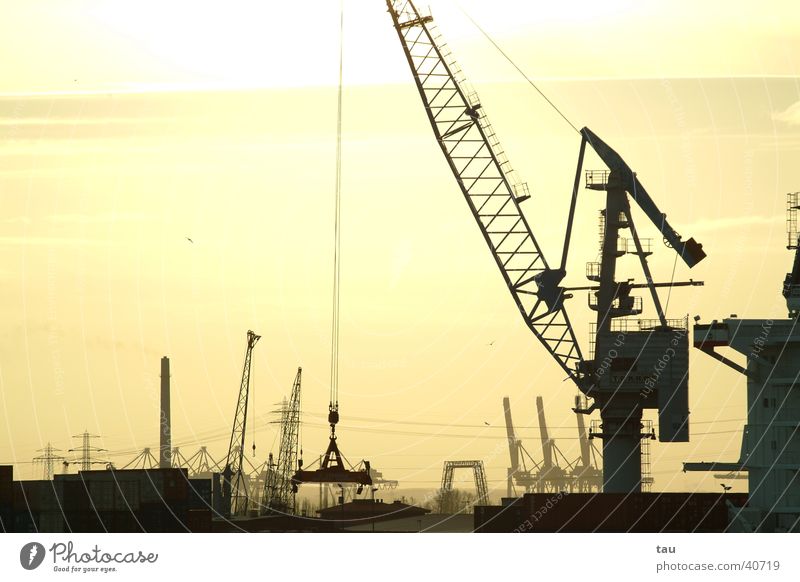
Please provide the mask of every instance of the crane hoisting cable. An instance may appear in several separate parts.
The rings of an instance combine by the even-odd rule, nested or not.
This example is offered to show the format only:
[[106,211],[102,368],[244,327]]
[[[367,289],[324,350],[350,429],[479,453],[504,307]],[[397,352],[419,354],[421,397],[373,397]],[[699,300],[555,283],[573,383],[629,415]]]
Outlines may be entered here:
[[341,206],[342,116],[343,56],[343,10],[340,9],[339,38],[339,63],[337,105],[336,163],[335,180],[334,240],[333,281],[332,304],[331,347],[329,414],[328,419],[331,429],[331,441],[335,441],[335,427],[339,420],[338,405],[339,332],[340,284],[340,266],[341,244],[340,226],[341,222]]
[[304,483],[324,483],[328,482],[349,483],[358,483],[360,492],[364,485],[372,485],[369,461],[363,461],[363,468],[359,470],[348,469],[346,462],[337,445],[336,426],[339,420],[338,383],[339,379],[340,293],[341,247],[342,124],[343,110],[342,100],[343,86],[343,45],[344,15],[343,6],[340,1],[339,38],[339,60],[337,106],[335,190],[333,279],[331,341],[330,392],[328,420],[330,427],[330,432],[328,448],[322,457],[319,470],[303,470],[301,464],[292,479],[294,486]]

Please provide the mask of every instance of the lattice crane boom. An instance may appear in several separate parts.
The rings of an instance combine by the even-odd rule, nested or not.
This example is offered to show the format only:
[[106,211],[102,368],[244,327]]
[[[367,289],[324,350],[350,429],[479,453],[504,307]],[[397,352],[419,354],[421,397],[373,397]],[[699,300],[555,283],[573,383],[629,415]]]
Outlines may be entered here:
[[270,510],[290,513],[294,513],[294,495],[296,487],[291,480],[292,476],[298,467],[300,420],[300,405],[302,368],[298,368],[293,384],[289,400],[283,403],[280,420],[281,432],[278,457],[276,466],[269,468],[264,490],[264,506]]
[[230,506],[225,508],[235,515],[246,512],[248,500],[242,468],[245,440],[248,402],[249,396],[252,356],[253,348],[261,337],[248,329],[247,336],[247,343],[243,369],[232,430],[223,476],[224,494],[225,498],[230,500]]
[[566,272],[561,268],[550,268],[519,205],[529,197],[526,185],[518,181],[502,149],[499,141],[475,93],[468,88],[457,65],[433,27],[432,17],[421,15],[411,0],[387,0],[387,4],[435,136],[504,279],[525,322],[566,373],[584,390],[584,385],[579,370],[583,358],[563,302],[568,296],[560,284]]

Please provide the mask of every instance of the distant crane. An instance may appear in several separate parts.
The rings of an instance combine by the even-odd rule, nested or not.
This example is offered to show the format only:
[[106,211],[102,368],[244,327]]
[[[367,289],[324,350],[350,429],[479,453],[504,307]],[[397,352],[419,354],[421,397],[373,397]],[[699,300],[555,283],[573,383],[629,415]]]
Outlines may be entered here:
[[150,448],[146,447],[129,462],[120,468],[123,469],[155,469],[160,467],[159,459],[157,459],[153,454]]
[[171,468],[187,468],[189,477],[192,477],[192,472],[189,468],[189,463],[187,458],[183,454],[178,446],[174,446],[171,451],[170,458]]
[[542,396],[537,396],[536,399],[537,412],[542,446],[544,470],[546,471],[550,469],[554,466],[553,460],[554,454],[554,442],[550,439],[548,431],[544,409],[543,400]]
[[[643,430],[642,410],[658,409],[661,441],[688,441],[688,339],[684,320],[666,320],[656,288],[703,284],[699,282],[654,283],[645,257],[650,253],[636,233],[628,197],[632,198],[662,235],[664,240],[690,268],[706,257],[701,245],[691,238],[684,242],[660,211],[629,165],[588,127],[580,130],[581,142],[560,264],[549,266],[520,206],[531,194],[513,171],[476,93],[469,88],[458,64],[434,27],[432,16],[418,12],[412,0],[385,0],[436,139],[526,324],[581,392],[595,401],[583,413],[589,414],[599,407],[602,421],[592,436],[603,439],[604,492],[638,492],[642,487],[641,440],[651,435]],[[563,286],[584,157],[587,143],[609,170],[586,173],[586,189],[606,192],[606,205],[602,212],[601,263],[592,263],[587,275],[596,285],[574,289]],[[575,290],[589,291],[589,307],[597,312],[590,359],[585,359],[564,305]],[[659,320],[629,327],[614,319],[642,313],[641,299],[629,294],[635,288],[649,288]],[[646,282],[616,281],[616,259],[626,253],[638,256]],[[645,373],[631,374],[636,365],[649,370],[670,347],[675,353],[666,372],[648,384]],[[632,252],[627,250],[627,240],[618,236],[621,229],[630,228]],[[614,342],[624,335],[623,346],[614,347]]]
[[503,404],[510,460],[510,466],[507,471],[507,497],[511,498],[516,496],[516,490],[514,484],[514,480],[519,470],[520,443],[515,434],[512,417],[509,397],[503,397]]
[[[577,460],[569,462],[549,435],[541,397],[537,397],[537,412],[544,459],[539,463],[526,450],[521,440],[517,438],[512,421],[510,401],[509,397],[504,397],[503,402],[509,451],[511,462],[507,472],[507,497],[517,496],[516,486],[521,487],[525,493],[566,491],[575,492],[600,492],[602,484],[602,472],[599,466],[600,453],[589,438],[582,414],[576,414],[581,455]],[[576,407],[581,407],[582,400],[579,396],[576,400]],[[559,459],[565,464],[562,468],[559,464]]]
[[476,493],[476,500],[474,504],[488,504],[488,488],[483,460],[460,460],[458,461],[445,461],[443,467],[442,481],[440,491],[440,502],[439,511],[443,513],[447,510],[465,509],[463,508],[451,508],[449,501],[453,491],[454,470],[465,468],[472,469],[475,483]]
[[301,384],[302,368],[298,367],[288,402],[284,400],[281,410],[280,425],[280,438],[277,465],[268,467],[265,485],[263,493],[264,497],[263,504],[265,511],[269,511],[285,513],[294,513],[295,507],[295,494],[298,487],[290,481],[295,470],[302,466],[302,452],[299,445],[300,422]]
[[243,461],[246,430],[247,412],[250,384],[252,351],[261,336],[248,329],[244,363],[231,436],[223,474],[223,486],[224,512],[226,517],[247,514],[248,499],[246,481],[242,466]]
[[566,459],[556,445],[554,440],[549,436],[542,396],[536,396],[536,402],[538,419],[543,455],[543,461],[538,473],[534,477],[537,482],[538,491],[544,493],[568,491],[572,489],[572,478],[564,468],[559,465],[558,460],[559,455],[567,463]]
[[382,472],[375,469],[376,468],[370,468],[370,476],[373,482],[373,486],[372,488],[373,492],[377,490],[384,489],[396,489],[399,484],[398,480],[389,479],[385,479]]
[[172,452],[172,464],[173,468],[187,468],[190,477],[200,477],[207,478],[211,477],[214,472],[220,472],[221,468],[218,462],[214,460],[208,452],[206,446],[201,446],[196,453],[187,458],[183,456],[178,447],[175,447]]
[[535,472],[541,471],[542,463],[535,460],[525,447],[522,442],[516,435],[512,418],[510,401],[509,397],[503,397],[503,404],[510,459],[510,466],[507,471],[507,497],[513,497],[517,495],[515,485],[521,488],[525,493],[538,491],[538,482]]

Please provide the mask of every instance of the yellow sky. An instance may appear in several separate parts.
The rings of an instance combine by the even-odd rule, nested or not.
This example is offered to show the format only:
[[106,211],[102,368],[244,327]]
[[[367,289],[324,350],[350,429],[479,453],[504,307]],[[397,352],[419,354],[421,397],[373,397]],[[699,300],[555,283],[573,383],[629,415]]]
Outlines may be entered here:
[[[219,457],[227,443],[248,327],[264,336],[255,351],[254,376],[258,455],[263,460],[275,440],[267,411],[288,392],[297,366],[304,366],[304,452],[309,460],[325,448],[332,242],[337,8],[333,2],[159,4],[88,1],[4,3],[0,50],[5,55],[0,100],[0,274],[4,327],[0,339],[1,462],[16,461],[25,479],[39,474],[27,462],[47,440],[64,450],[84,427],[104,437],[102,445],[116,453],[156,444],[158,358],[172,357],[174,439],[190,452],[205,443]],[[354,461],[365,458],[406,487],[435,487],[444,459],[484,458],[492,485],[501,492],[507,463],[500,398],[508,394],[526,446],[538,457],[533,396],[543,394],[555,438],[568,457],[575,453],[574,419],[567,409],[574,393],[521,320],[431,134],[383,1],[346,3],[341,406],[343,452]],[[706,286],[672,293],[671,315],[779,317],[785,315],[779,286],[791,259],[784,247],[784,194],[800,188],[800,98],[797,3],[694,3],[664,2],[560,3],[545,9],[529,3],[462,3],[577,124],[591,126],[627,159],[680,233],[703,242],[710,257],[691,273],[679,265],[675,278],[705,279]],[[513,163],[535,192],[524,208],[551,262],[559,251],[579,140],[491,48],[452,2],[435,2],[433,13],[479,93]],[[680,461],[736,457],[744,411],[744,381],[697,352],[691,369],[692,444],[653,446],[657,489],[719,488],[712,479],[679,474]],[[598,196],[586,191],[581,198],[568,279],[572,285],[585,285],[583,264],[596,258]],[[588,347],[586,295],[578,294],[569,306],[580,337]],[[660,244],[652,262],[657,279],[669,279],[674,256]],[[660,239],[640,217],[641,235]]]
[[[300,86],[335,83],[337,71],[338,2],[315,0],[303,2],[267,2],[252,0],[173,2],[113,0],[29,0],[25,2],[2,1],[4,18],[0,26],[0,54],[6,55],[0,92],[96,90],[109,87],[136,89],[173,85]],[[507,49],[536,78],[657,77],[767,75],[795,75],[799,41],[796,29],[800,8],[794,0],[772,0],[765,2],[668,0],[610,0],[600,3],[583,0],[551,2],[433,0],[431,4],[442,30],[461,58],[475,69],[472,79],[517,79],[513,71],[493,54],[461,9],[476,18],[489,33],[503,39]],[[394,45],[385,4],[382,0],[347,0],[345,33],[348,56],[347,81],[372,84],[406,80],[402,54]]]

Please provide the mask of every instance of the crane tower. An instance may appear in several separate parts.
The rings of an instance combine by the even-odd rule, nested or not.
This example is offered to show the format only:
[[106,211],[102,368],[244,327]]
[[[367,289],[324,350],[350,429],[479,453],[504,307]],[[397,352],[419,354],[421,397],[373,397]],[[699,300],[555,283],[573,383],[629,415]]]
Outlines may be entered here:
[[[587,127],[583,129],[561,260],[557,266],[548,263],[520,206],[531,197],[527,187],[512,169],[477,94],[467,84],[460,69],[433,24],[433,17],[419,12],[411,0],[385,0],[435,137],[520,313],[528,327],[583,394],[595,400],[582,414],[600,409],[601,421],[591,436],[603,439],[604,491],[625,493],[641,491],[641,439],[650,437],[642,422],[643,409],[658,409],[661,441],[688,441],[688,340],[685,320],[667,320],[658,298],[657,287],[696,285],[701,282],[654,283],[647,262],[648,253],[635,229],[628,199],[632,198],[661,234],[664,240],[690,268],[706,257],[701,245],[691,238],[683,242],[624,159]],[[596,285],[568,288],[563,285],[583,162],[587,143],[609,169],[586,174],[586,189],[606,192],[601,247],[602,260],[587,274]],[[598,313],[592,337],[593,353],[585,359],[565,307],[565,301],[577,290],[589,291],[589,306]],[[616,281],[616,263],[623,240],[618,233],[627,228],[647,282]],[[629,293],[636,288],[649,288],[659,318],[654,321],[634,324],[621,318],[642,314],[641,301]],[[660,362],[664,353],[672,354],[662,368]],[[614,344],[622,338],[624,348]]]
[[226,516],[246,514],[248,504],[248,498],[245,477],[242,468],[244,451],[248,402],[249,396],[251,365],[253,348],[261,337],[248,329],[244,363],[229,447],[223,473],[223,498],[225,502],[224,511]]

